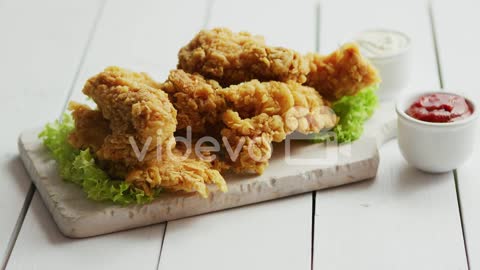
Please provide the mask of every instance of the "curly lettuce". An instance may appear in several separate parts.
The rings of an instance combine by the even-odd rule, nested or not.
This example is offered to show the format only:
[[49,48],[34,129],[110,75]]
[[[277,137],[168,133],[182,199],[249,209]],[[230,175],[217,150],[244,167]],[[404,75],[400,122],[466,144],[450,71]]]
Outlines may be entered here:
[[[376,86],[368,87],[360,91],[355,96],[345,96],[332,104],[332,108],[340,119],[338,124],[334,127],[333,131],[337,138],[337,143],[348,143],[357,140],[362,135],[364,122],[370,118],[378,104],[378,98],[376,94]],[[330,138],[326,133],[319,133],[314,138],[314,142],[323,142]]]
[[109,201],[118,204],[125,205],[134,203],[139,204],[144,204],[150,202],[157,196],[160,191],[158,188],[152,195],[147,195],[143,190],[136,188],[131,184],[120,180],[113,180],[97,165],[94,158],[88,149],[83,151],[73,148],[67,141],[68,136],[74,128],[74,123],[71,115],[65,114],[62,120],[47,124],[44,129],[39,135],[46,147],[57,162],[58,168],[60,175],[65,181],[74,183],[80,186],[83,190],[88,198],[97,201]]

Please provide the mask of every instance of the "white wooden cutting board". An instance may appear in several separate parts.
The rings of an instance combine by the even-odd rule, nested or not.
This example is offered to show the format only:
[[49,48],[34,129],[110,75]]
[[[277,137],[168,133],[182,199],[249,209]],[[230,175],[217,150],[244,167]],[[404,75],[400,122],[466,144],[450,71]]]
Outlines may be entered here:
[[121,206],[107,203],[88,200],[80,187],[62,180],[57,172],[56,164],[38,137],[39,129],[24,131],[19,138],[19,151],[26,168],[61,232],[68,237],[79,238],[87,237],[119,231],[181,218],[260,202],[350,183],[371,178],[376,175],[379,162],[378,148],[386,141],[394,137],[396,133],[396,122],[393,104],[387,103],[381,105],[365,126],[365,132],[360,139],[350,144],[338,146],[308,143],[304,141],[292,141],[290,159],[285,158],[286,143],[274,145],[274,152],[269,166],[261,176],[237,175],[225,175],[229,191],[225,194],[212,187],[209,198],[205,199],[196,194],[165,193],[148,205]]

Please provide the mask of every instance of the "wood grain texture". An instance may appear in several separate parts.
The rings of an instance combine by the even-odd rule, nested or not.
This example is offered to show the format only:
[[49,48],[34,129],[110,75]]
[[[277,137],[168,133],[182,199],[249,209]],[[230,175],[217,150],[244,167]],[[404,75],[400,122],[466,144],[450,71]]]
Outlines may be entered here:
[[91,1],[73,2],[57,0],[35,1],[13,0],[5,0],[0,3],[0,76],[1,80],[0,93],[1,112],[0,117],[1,127],[0,154],[0,214],[0,268],[9,252],[9,246],[14,244],[16,234],[14,230],[18,228],[25,212],[21,212],[23,206],[28,207],[31,198],[25,199],[31,183],[18,156],[18,151],[15,145],[16,138],[21,130],[30,125],[40,126],[47,119],[53,119],[59,116],[67,93],[74,77],[84,49],[88,35],[91,29],[99,6],[97,2]]
[[25,221],[8,265],[6,269],[50,269],[54,270],[69,269],[77,270],[92,269],[155,269],[162,241],[162,237],[164,230],[164,226],[152,226],[133,231],[118,233],[114,235],[106,235],[90,239],[73,240],[65,237],[59,231],[37,192],[33,198],[31,207]]
[[187,218],[172,222],[168,222],[164,244],[158,269],[227,269],[231,270],[258,269],[309,269],[310,261],[311,223],[311,201],[305,199],[305,194],[275,201],[237,208],[227,211],[221,211],[198,217]]
[[[478,33],[478,25],[480,25],[480,18],[477,14],[480,10],[480,2],[471,0],[455,1],[434,1],[432,9],[437,37],[439,54],[444,87],[447,91],[451,91],[469,96],[479,104],[480,100],[480,94],[478,80],[478,64],[480,60],[480,56],[477,51],[480,46],[480,37]],[[461,206],[466,246],[468,250],[470,269],[480,269],[480,195],[479,197],[480,187],[478,168],[480,161],[480,141],[477,140],[476,145],[472,146],[474,150],[472,158],[457,169],[457,175],[459,198]]]
[[186,44],[203,26],[207,9],[207,0],[193,1],[184,0],[176,1],[164,1],[142,0],[134,2],[125,0],[115,1],[108,0],[102,20],[98,26],[84,65],[75,84],[71,100],[82,102],[86,101],[86,97],[81,91],[87,79],[100,72],[106,67],[114,65],[140,72],[146,72],[155,79],[161,82],[165,81],[170,70],[175,69],[177,64],[177,54],[180,48]]
[[[100,20],[96,29],[73,90],[72,99],[82,102],[86,99],[80,92],[87,78],[99,72],[108,65],[118,65],[141,71],[147,71],[162,81],[170,69],[175,67],[177,49],[200,29],[204,21],[206,9],[206,1],[153,1],[146,0],[136,1],[114,0],[106,3]],[[135,268],[144,269],[155,268],[160,251],[164,228],[163,224],[154,227],[79,241],[73,241],[61,235],[51,219],[45,206],[41,205],[29,210],[15,246],[9,264],[9,269],[76,269],[103,268],[130,269]],[[56,116],[43,116],[36,126],[52,120]],[[38,253],[37,260],[31,260],[32,253]],[[81,11],[76,10],[78,16],[85,16]],[[64,33],[68,38],[73,32]],[[73,53],[62,57],[74,57]],[[63,99],[58,101],[61,109]],[[59,69],[65,66],[58,64]]]
[[[344,188],[318,192],[316,197],[314,269],[467,269],[467,264],[465,255],[454,181],[452,173],[433,175],[420,172],[407,165],[399,152],[396,142],[390,142],[380,152],[381,161],[378,175],[373,181],[352,185]],[[412,78],[405,92],[435,89],[439,87],[434,46],[431,30],[427,3],[423,1],[383,1],[323,1],[321,7],[320,36],[322,53],[334,48],[349,34],[368,29],[380,27],[394,29],[407,33],[413,40],[413,55]]]

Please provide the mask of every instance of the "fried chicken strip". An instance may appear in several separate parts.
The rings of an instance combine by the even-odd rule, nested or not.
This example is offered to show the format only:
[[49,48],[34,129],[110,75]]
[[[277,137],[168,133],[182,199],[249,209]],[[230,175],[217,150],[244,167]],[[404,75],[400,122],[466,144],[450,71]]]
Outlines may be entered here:
[[[112,132],[110,128],[110,122],[104,118],[102,113],[98,110],[91,109],[89,106],[74,102],[70,102],[68,109],[72,111],[72,114],[75,125],[75,129],[69,134],[68,139],[69,143],[75,148],[83,150],[89,149],[92,153],[96,155],[97,151],[104,146],[105,140],[108,136],[111,136]],[[115,178],[125,178],[128,169],[124,164],[107,160],[97,160],[100,166],[111,176]]]
[[301,83],[305,82],[309,67],[307,60],[295,51],[279,47],[270,47],[266,45],[262,36],[253,36],[246,32],[234,33],[228,29],[224,28],[216,28],[211,30],[202,30],[184,47],[178,53],[179,60],[178,67],[190,73],[199,73],[207,78],[216,79],[223,87],[255,79],[262,81],[284,81],[293,80]]
[[130,171],[124,180],[141,187],[148,192],[151,188],[160,187],[169,191],[174,191],[195,192],[199,193],[202,197],[207,198],[209,193],[208,184],[215,184],[223,192],[227,192],[227,186],[225,181],[220,172],[214,169],[211,163],[193,156],[185,156],[185,152],[178,148],[174,148],[169,154],[164,154],[162,159],[148,161]]
[[251,81],[220,90],[219,93],[225,98],[230,109],[223,113],[222,119],[225,126],[220,133],[226,141],[224,145],[233,149],[241,147],[238,157],[230,156],[233,169],[238,172],[251,171],[261,174],[268,165],[268,161],[271,155],[271,143],[284,141],[288,134],[297,131],[307,134],[333,128],[337,121],[336,114],[327,107],[321,97],[313,88],[307,87],[291,81],[287,83],[277,82],[261,82],[257,80]]
[[102,113],[98,110],[93,110],[88,106],[74,102],[70,102],[69,106],[69,110],[71,110],[75,125],[74,132],[70,133],[68,139],[70,144],[77,149],[89,149],[93,152],[99,151],[104,142],[105,138],[111,134],[110,122],[103,117]]
[[[131,147],[128,141],[128,137],[133,137],[137,143],[139,141],[141,147],[149,141],[149,150],[153,149],[172,138],[177,125],[176,116],[176,111],[171,103],[169,102],[167,94],[155,87],[156,83],[147,75],[142,73],[138,73],[116,67],[108,67],[102,72],[87,81],[82,92],[94,100],[105,119],[109,120],[112,134],[107,140],[107,146],[99,150],[98,154],[100,158],[110,160],[122,160],[127,163],[131,162],[136,163],[136,161],[131,159]],[[128,151],[117,151],[123,147],[127,147]],[[115,151],[107,151],[110,149],[115,149]],[[128,156],[117,156],[124,154]]]
[[[306,133],[317,132],[323,128],[322,123],[329,119],[321,119],[322,115],[329,117],[332,113],[324,110],[328,105],[314,88],[302,86],[292,81],[285,83],[273,82],[261,83],[257,80],[241,84],[242,91],[238,91],[239,85],[228,88],[222,88],[213,80],[207,80],[200,74],[189,74],[182,70],[172,70],[167,81],[160,86],[167,93],[177,112],[177,131],[191,126],[193,133],[206,134],[210,130],[217,130],[222,121],[223,113],[228,109],[238,111],[242,117],[258,115],[263,110],[272,114],[278,112],[280,108],[274,109],[274,102],[287,102],[286,109],[291,109],[293,105],[297,110],[289,110],[288,119],[290,131],[294,130]],[[282,97],[289,100],[282,101]],[[269,98],[270,94],[274,98]]]
[[[203,76],[198,74],[189,74],[182,70],[172,70],[169,79],[161,85],[162,89],[167,92],[179,115],[179,129],[191,126],[193,131],[204,135],[207,130],[217,130],[221,136],[216,138],[222,140],[224,148],[229,157],[226,162],[217,162],[219,170],[232,169],[238,172],[251,172],[262,173],[267,164],[271,154],[271,142],[282,142],[288,134],[297,131],[307,134],[333,128],[337,121],[335,114],[327,105],[316,90],[292,81],[286,83],[277,81],[263,82],[254,80],[222,89],[215,81],[205,80]],[[239,148],[238,156],[232,157],[232,153]]]
[[338,50],[327,56],[315,54],[302,55],[296,51],[279,47],[272,47],[265,44],[263,37],[255,36],[245,32],[235,33],[225,28],[216,28],[211,30],[202,30],[184,47],[180,50],[178,56],[179,60],[178,67],[190,73],[198,73],[208,78],[215,79],[224,87],[256,79],[260,81],[279,81],[286,82],[291,80],[314,87],[324,97],[333,101],[345,95],[353,95],[362,89],[379,81],[378,73],[368,61],[362,57],[356,45],[352,44],[345,45]]
[[[73,103],[71,107],[75,121],[75,129],[68,139],[74,147],[81,149],[89,149],[94,152],[99,162],[106,167],[107,171],[117,170],[124,171],[125,180],[142,189],[149,194],[152,188],[159,187],[177,191],[197,192],[204,197],[208,195],[207,183],[216,183],[222,191],[226,191],[226,184],[219,172],[213,169],[210,161],[188,156],[185,160],[180,159],[182,151],[176,148],[173,134],[176,128],[176,111],[170,102],[166,93],[157,88],[157,84],[146,75],[129,71],[116,67],[110,67],[87,81],[83,91],[97,103],[99,110],[93,110],[86,106]],[[140,151],[145,146],[147,151],[143,159],[139,158],[132,145],[130,138],[139,144]]]
[[351,44],[346,44],[338,50],[327,56],[323,56],[316,54],[308,54],[306,57],[310,64],[310,71],[307,76],[307,80],[306,85],[313,87],[324,97],[330,100],[337,100],[344,96],[350,96],[354,95],[359,91],[364,88],[379,82],[378,74],[374,67],[364,58],[361,55],[358,46]]
[[168,93],[170,100],[177,111],[177,122],[178,120],[177,130],[182,130],[190,126],[193,133],[201,134],[205,134],[217,125],[221,120],[221,115],[226,109],[226,104],[224,98],[218,94],[218,90],[222,88],[215,80],[206,80],[203,76],[195,75],[187,73],[182,70],[172,70],[169,75],[168,80],[160,86],[162,90]]

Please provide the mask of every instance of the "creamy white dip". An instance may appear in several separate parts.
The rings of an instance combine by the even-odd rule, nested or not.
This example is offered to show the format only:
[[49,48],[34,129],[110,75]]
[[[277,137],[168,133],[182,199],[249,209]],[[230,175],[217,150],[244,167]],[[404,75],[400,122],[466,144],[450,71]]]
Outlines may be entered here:
[[387,30],[370,30],[368,31],[362,32],[356,36],[353,40],[355,42],[359,45],[362,54],[369,58],[385,57],[392,56],[404,50],[409,46],[410,42],[409,38],[405,35],[399,32]]

